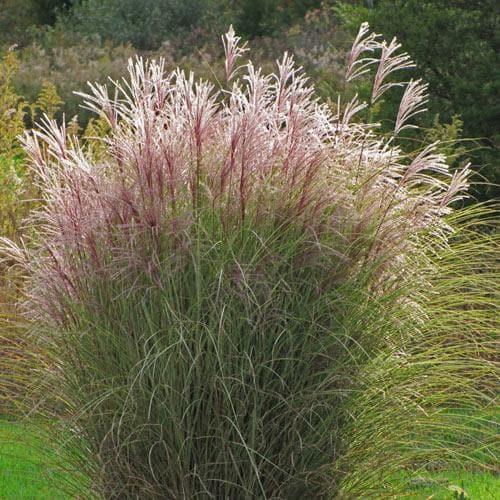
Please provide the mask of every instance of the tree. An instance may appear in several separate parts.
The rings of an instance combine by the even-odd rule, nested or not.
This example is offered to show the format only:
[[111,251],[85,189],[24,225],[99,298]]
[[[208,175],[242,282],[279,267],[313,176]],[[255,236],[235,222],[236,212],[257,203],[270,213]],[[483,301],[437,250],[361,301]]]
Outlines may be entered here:
[[189,29],[200,22],[203,2],[199,0],[79,0],[72,8],[65,20],[68,29],[75,29],[85,34],[98,34],[104,39],[109,39],[117,43],[130,43],[135,47],[141,49],[155,49],[159,47],[162,41],[184,29]]
[[73,0],[38,0],[35,2],[36,8],[36,12],[38,20],[42,24],[53,24],[56,20],[57,13],[58,11],[70,6]]
[[[416,61],[418,74],[428,82],[431,96],[429,107],[434,114],[439,114],[442,121],[451,122],[453,115],[459,115],[463,123],[463,137],[479,138],[482,149],[472,153],[472,161],[481,167],[481,174],[493,183],[500,184],[500,134],[498,126],[500,122],[500,39],[500,8],[497,0],[385,0],[374,1],[374,9],[367,9],[365,1],[358,0],[356,7],[344,5],[346,11],[351,17],[352,25],[368,19],[373,29],[388,38],[395,36]],[[481,187],[476,195],[482,199],[498,196],[500,192],[497,187]]]
[[236,15],[236,25],[239,32],[250,37],[266,35],[270,35],[280,28],[288,25],[294,21],[303,17],[311,9],[320,7],[322,1],[318,0],[237,0],[229,3],[230,8],[233,16]]
[[34,5],[31,0],[2,0],[0,7],[0,45],[19,45],[17,46],[25,45],[30,40],[30,27],[36,23],[36,14]]
[[0,0],[0,45],[14,45],[23,46],[28,44],[32,39],[36,31],[36,27],[54,24],[58,12],[71,4],[72,0]]

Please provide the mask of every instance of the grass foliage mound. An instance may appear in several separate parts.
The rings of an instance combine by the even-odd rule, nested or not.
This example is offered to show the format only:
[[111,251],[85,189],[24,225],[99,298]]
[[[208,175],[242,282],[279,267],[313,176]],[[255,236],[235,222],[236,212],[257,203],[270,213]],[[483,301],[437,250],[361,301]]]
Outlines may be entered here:
[[397,487],[393,475],[402,469],[449,466],[468,458],[483,469],[492,463],[493,428],[487,413],[494,399],[494,306],[499,296],[493,264],[497,249],[494,235],[475,232],[479,219],[488,224],[488,208],[454,210],[449,206],[465,197],[469,168],[451,173],[434,143],[407,157],[397,146],[398,138],[425,104],[425,85],[418,81],[394,83],[390,75],[413,64],[396,42],[383,43],[363,25],[350,53],[346,83],[374,69],[372,105],[394,86],[405,87],[393,134],[383,138],[362,118],[366,105],[355,99],[339,105],[335,112],[315,99],[313,89],[286,53],[273,75],[264,75],[250,63],[239,67],[245,48],[231,29],[224,38],[227,83],[219,90],[180,71],[165,76],[162,62],[130,61],[128,80],[112,83],[112,90],[96,84],[84,98],[86,105],[108,123],[110,133],[85,146],[50,118],[23,140],[43,195],[43,208],[32,217],[37,231],[23,248],[4,240],[3,249],[27,275],[23,304],[30,344],[43,354],[29,400],[40,400],[31,412],[56,444],[66,468],[85,474],[91,480],[64,485],[72,495],[84,494],[82,483],[96,495],[111,498],[281,498],[366,497]]

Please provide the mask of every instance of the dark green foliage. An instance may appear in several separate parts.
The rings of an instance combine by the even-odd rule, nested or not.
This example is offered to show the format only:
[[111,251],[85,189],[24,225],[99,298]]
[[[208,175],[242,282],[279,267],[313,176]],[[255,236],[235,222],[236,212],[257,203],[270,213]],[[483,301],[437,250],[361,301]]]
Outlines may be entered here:
[[41,26],[54,24],[57,13],[70,6],[72,0],[1,0],[0,5],[0,44],[24,46],[37,36],[37,32]]
[[57,13],[61,11],[65,8],[69,8],[74,1],[75,0],[35,0],[35,6],[38,19],[41,24],[47,24],[51,25],[56,21]]
[[[480,149],[469,153],[476,170],[491,183],[500,184],[500,59],[500,6],[497,0],[379,0],[372,9],[367,9],[361,0],[355,6],[345,5],[341,10],[345,20],[352,24],[355,30],[360,22],[368,20],[373,29],[388,38],[396,36],[417,63],[417,76],[428,82],[431,97],[429,108],[432,114],[439,114],[442,123],[449,123],[454,115],[459,115],[463,123],[462,137],[480,139]],[[478,187],[475,194],[481,199],[498,197],[500,193],[498,186],[484,185]],[[484,183],[484,179],[478,176],[475,180]]]
[[61,20],[68,30],[75,29],[87,35],[99,34],[103,39],[110,39],[117,43],[125,44],[130,43],[135,47],[141,49],[151,49],[158,48],[164,40],[184,30],[189,30],[198,24],[201,18],[202,8],[208,8],[201,0],[82,0],[74,6],[68,16]]
[[230,2],[231,13],[237,28],[239,32],[250,37],[274,34],[291,23],[302,19],[309,10],[320,7],[322,1],[318,0],[237,0],[234,2]]
[[307,12],[320,7],[321,0],[238,0],[234,1],[224,0],[139,0],[81,0],[74,5],[67,19],[68,25],[88,33],[96,33],[105,38],[109,38],[119,43],[132,43],[136,48],[147,49],[157,48],[164,40],[197,26],[207,30],[206,20],[212,26],[234,24],[239,33],[251,37],[276,34],[294,22],[301,21]]
[[21,46],[29,42],[31,38],[31,27],[36,24],[36,12],[32,0],[2,0],[0,7],[0,45],[10,46],[15,44]]

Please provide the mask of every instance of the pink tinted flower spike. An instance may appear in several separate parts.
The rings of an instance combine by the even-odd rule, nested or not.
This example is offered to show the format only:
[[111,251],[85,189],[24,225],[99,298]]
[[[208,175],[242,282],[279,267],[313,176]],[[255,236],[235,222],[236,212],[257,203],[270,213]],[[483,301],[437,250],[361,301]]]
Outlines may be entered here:
[[[225,227],[241,224],[242,219],[289,218],[315,231],[344,231],[343,239],[353,242],[374,224],[380,225],[373,248],[373,259],[382,251],[395,256],[386,272],[402,272],[415,247],[411,235],[430,226],[446,238],[447,226],[441,217],[449,203],[464,196],[468,170],[451,176],[443,157],[431,145],[410,161],[394,144],[393,137],[376,136],[373,125],[354,118],[367,105],[355,98],[334,113],[326,104],[320,103],[301,68],[296,67],[291,56],[286,53],[273,74],[267,74],[250,64],[234,69],[245,48],[231,26],[224,38],[226,74],[232,85],[224,100],[212,85],[177,70],[165,75],[163,61],[130,60],[128,79],[106,86],[94,84],[84,98],[87,106],[108,121],[111,129],[99,141],[105,152],[97,160],[89,149],[68,137],[66,128],[47,118],[23,140],[45,202],[37,215],[37,240],[29,263],[32,280],[33,312],[49,311],[63,290],[76,288],[93,272],[127,273],[141,266],[149,273],[156,265],[142,243],[160,245],[166,234],[180,237],[172,240],[182,242],[187,229],[206,205],[221,218]],[[396,83],[385,83],[391,72],[414,66],[406,54],[396,55],[399,43],[381,44],[365,23],[361,28],[349,57],[348,80],[365,73],[376,59],[361,55],[383,48],[374,86],[374,100]],[[409,126],[408,120],[424,110],[426,86],[418,80],[408,83],[396,120],[396,133]],[[3,251],[16,256],[7,243],[0,242]],[[234,79],[237,69],[245,74]]]
[[377,39],[381,36],[374,33],[369,33],[369,24],[365,21],[361,26],[351,49],[349,56],[347,65],[346,80],[348,82],[366,73],[370,70],[370,66],[378,62],[378,58],[370,57],[359,57],[365,52],[373,52],[381,47],[381,43]]
[[410,80],[406,88],[400,104],[394,131],[396,135],[402,130],[406,128],[419,128],[415,125],[407,124],[408,120],[418,114],[427,111],[424,107],[428,100],[426,91],[427,93],[428,84],[425,84],[420,80]]
[[396,38],[395,38],[388,44],[384,41],[381,45],[382,52],[380,58],[380,60],[373,84],[372,95],[372,103],[381,97],[386,91],[395,86],[402,86],[402,82],[393,82],[383,83],[389,75],[397,71],[404,69],[414,68],[415,65],[408,54],[404,52],[396,55],[395,53],[401,46],[401,44],[397,43]]
[[225,69],[227,81],[230,82],[239,68],[235,68],[235,64],[240,57],[248,50],[246,41],[240,48],[239,44],[241,40],[241,37],[236,36],[232,24],[227,33],[222,38],[225,55]]

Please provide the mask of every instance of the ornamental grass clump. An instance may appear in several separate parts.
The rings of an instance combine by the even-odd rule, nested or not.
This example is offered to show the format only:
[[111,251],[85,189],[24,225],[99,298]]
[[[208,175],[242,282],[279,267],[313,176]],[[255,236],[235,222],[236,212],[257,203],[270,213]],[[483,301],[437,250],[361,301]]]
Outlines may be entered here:
[[[474,456],[478,466],[487,466],[491,426],[482,412],[472,438],[454,435],[458,414],[474,415],[491,404],[494,368],[491,306],[495,299],[494,272],[477,258],[495,254],[491,235],[476,236],[474,222],[487,208],[455,212],[449,207],[466,195],[469,167],[451,174],[435,143],[408,157],[397,145],[397,134],[413,125],[407,121],[424,110],[425,85],[420,82],[394,83],[388,77],[412,64],[396,43],[384,44],[363,25],[350,55],[347,81],[376,69],[372,102],[396,85],[406,87],[392,136],[378,137],[375,125],[357,118],[366,106],[355,98],[332,111],[314,97],[314,90],[288,53],[278,62],[275,74],[265,75],[250,63],[239,65],[246,49],[231,29],[224,38],[227,85],[219,89],[179,70],[165,76],[162,61],[130,61],[128,80],[92,86],[84,104],[108,122],[109,134],[94,139],[99,156],[50,118],[23,139],[43,196],[43,208],[31,216],[37,232],[21,249],[4,240],[3,247],[26,273],[24,309],[33,346],[43,346],[44,362],[31,389],[45,398],[32,413],[50,417],[46,427],[67,467],[86,474],[90,481],[65,485],[73,495],[83,483],[97,496],[113,498],[303,498],[371,495],[390,487],[389,475],[406,467],[416,471],[430,462],[450,465],[457,457]],[[467,263],[460,278],[458,253]]]

